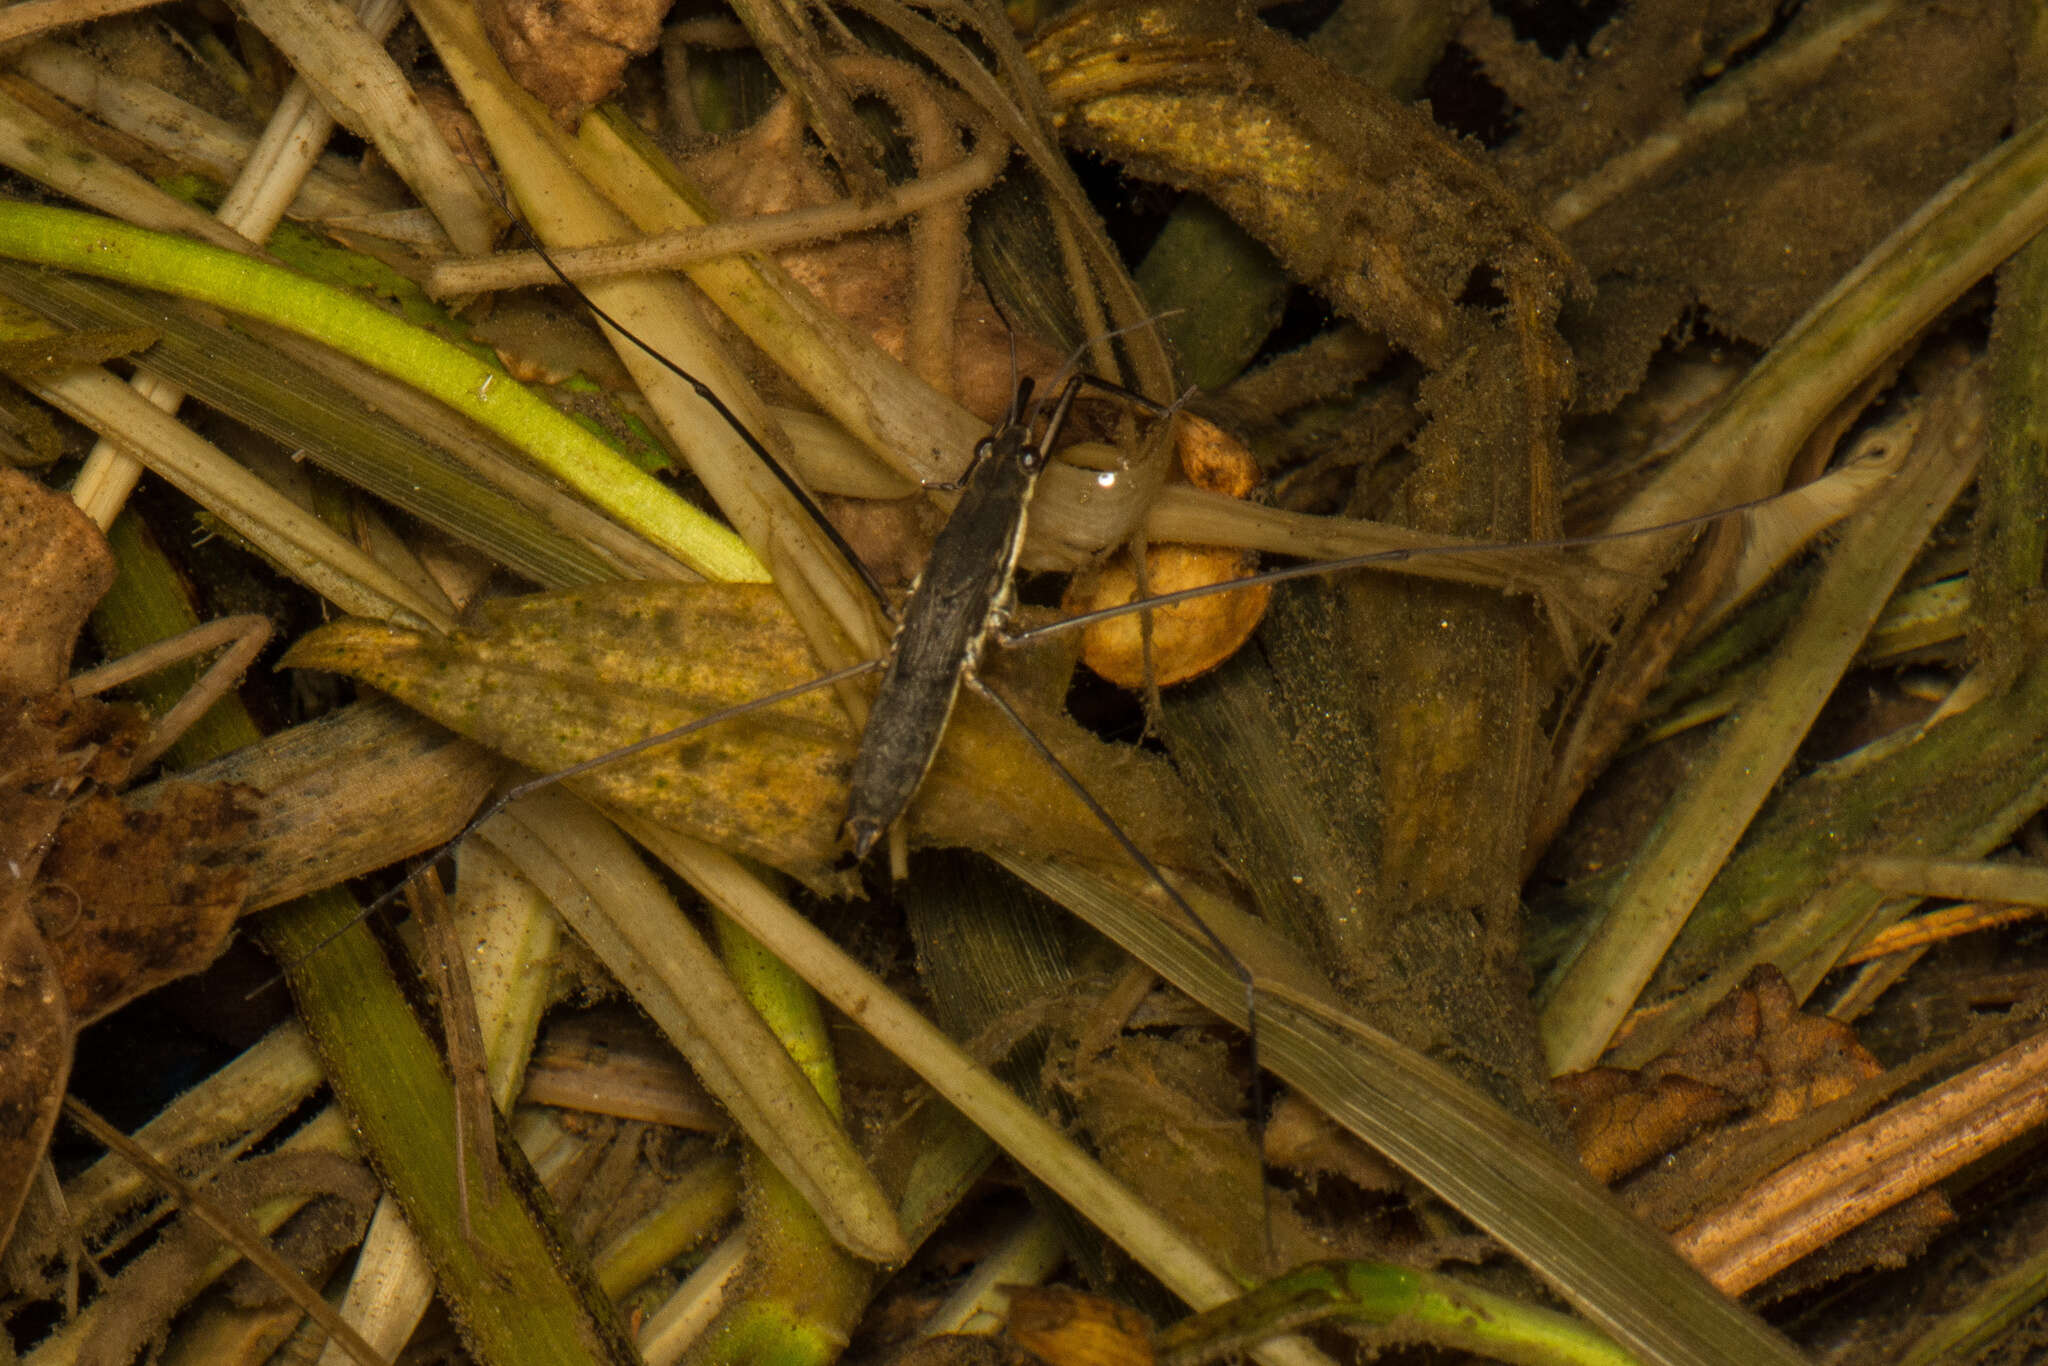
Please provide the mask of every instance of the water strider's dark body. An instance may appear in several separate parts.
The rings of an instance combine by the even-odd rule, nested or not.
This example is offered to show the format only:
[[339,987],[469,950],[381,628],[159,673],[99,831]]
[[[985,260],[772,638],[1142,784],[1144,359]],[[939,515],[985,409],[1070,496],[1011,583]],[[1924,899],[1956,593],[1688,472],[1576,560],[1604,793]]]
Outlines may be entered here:
[[1034,440],[1027,410],[1031,382],[1022,383],[1003,425],[978,444],[958,503],[934,542],[926,567],[913,585],[854,764],[845,833],[858,857],[864,856],[908,806],[932,764],[962,683],[971,678],[984,643],[1009,612],[1013,573],[1024,536],[1029,500],[1049,448],[1078,389],[1078,380],[1063,389],[1041,439]]

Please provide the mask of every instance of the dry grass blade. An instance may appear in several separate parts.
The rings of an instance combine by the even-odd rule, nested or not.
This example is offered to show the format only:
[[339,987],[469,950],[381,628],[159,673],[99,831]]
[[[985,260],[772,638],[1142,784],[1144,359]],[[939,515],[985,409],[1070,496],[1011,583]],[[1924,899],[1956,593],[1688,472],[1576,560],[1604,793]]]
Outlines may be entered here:
[[742,1129],[769,1154],[776,1168],[802,1190],[842,1244],[876,1263],[899,1263],[909,1252],[892,1208],[838,1123],[761,1020],[742,1000],[714,954],[609,824],[565,795],[545,792],[509,808],[483,834],[536,884],[668,1036]]

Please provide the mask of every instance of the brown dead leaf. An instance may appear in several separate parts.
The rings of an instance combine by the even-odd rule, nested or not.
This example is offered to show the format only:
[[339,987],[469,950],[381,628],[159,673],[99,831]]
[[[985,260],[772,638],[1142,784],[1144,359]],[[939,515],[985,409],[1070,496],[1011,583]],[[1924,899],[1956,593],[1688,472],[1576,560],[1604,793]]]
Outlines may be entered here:
[[1842,1095],[1881,1070],[1845,1025],[1799,1012],[1784,978],[1766,967],[1729,996],[1670,1052],[1637,1071],[1603,1068],[1557,1079],[1556,1091],[1570,1118],[1583,1161],[1602,1180],[1612,1180],[1686,1144],[1703,1126],[1741,1113],[1745,1125],[1782,1123]]
[[0,770],[9,780],[0,784],[0,1060],[0,1246],[6,1245],[48,1141],[68,1077],[76,1023],[61,970],[45,943],[34,912],[36,876],[55,839],[70,794],[104,761],[126,767],[120,751],[140,742],[133,717],[96,703],[81,705],[48,696],[61,685],[84,616],[112,581],[113,563],[102,535],[71,503],[16,471],[0,468],[0,560],[9,570],[0,580]]
[[0,785],[0,856],[5,858],[4,877],[0,877],[0,905],[15,908],[27,906],[39,867],[48,853],[71,798],[83,783],[117,778],[146,733],[146,722],[133,709],[117,708],[91,700],[75,701],[60,692],[16,704],[0,717],[0,770],[8,780]]
[[222,859],[252,817],[235,790],[209,785],[178,784],[161,791],[153,808],[138,811],[111,794],[94,793],[68,811],[36,881],[31,907],[62,973],[73,1011],[81,1024],[90,1023],[154,987],[201,970],[222,952],[242,904],[246,873]]
[[39,1163],[64,1092],[75,1030],[145,990],[202,967],[220,952],[240,903],[241,874],[212,865],[214,850],[246,817],[227,789],[187,786],[153,812],[136,811],[104,789],[125,780],[150,724],[137,710],[72,697],[61,681],[85,615],[112,579],[112,562],[100,532],[68,502],[11,471],[0,470],[0,556],[13,572],[0,579],[0,815],[0,1059],[0,1245],[5,1243]]
[[1775,1136],[1822,1107],[1848,1096],[1884,1070],[1847,1025],[1800,1010],[1788,984],[1774,968],[1761,966],[1667,1054],[1639,1070],[1602,1069],[1557,1079],[1556,1088],[1589,1169],[1609,1181],[1664,1155],[1670,1158],[1623,1192],[1640,1213],[1663,1226],[1682,1220],[1698,1201],[1722,1198],[1726,1186],[1763,1174],[1752,1169],[1760,1155],[1773,1166],[1797,1154],[1779,1150]]
[[[1558,1078],[1555,1085],[1588,1169],[1605,1182],[1641,1169],[1619,1192],[1637,1214],[1667,1230],[1685,1223],[1704,1207],[1721,1204],[1832,1135],[1856,1116],[1816,1113],[1858,1091],[1884,1070],[1845,1024],[1799,1010],[1789,986],[1775,968],[1761,967],[1665,1056],[1634,1072],[1609,1068]],[[1783,1295],[1868,1268],[1901,1265],[1954,1217],[1943,1195],[1928,1189],[1869,1220],[1794,1263],[1770,1282],[1773,1295]]]
[[593,0],[587,3],[564,3],[560,0],[493,0],[478,7],[488,38],[515,79],[565,124],[584,109],[608,96],[618,87],[627,61],[653,50],[671,0]]
[[6,565],[6,588],[0,595],[0,696],[34,697],[55,690],[68,670],[73,646],[86,614],[113,582],[113,559],[98,528],[68,499],[53,493],[17,470],[0,468],[0,565]]
[[1597,1181],[1608,1184],[1669,1151],[1699,1129],[1738,1111],[1742,1103],[1733,1095],[1707,1083],[1675,1073],[1653,1078],[1619,1068],[1598,1068],[1557,1078],[1554,1087],[1571,1122],[1582,1162]]
[[249,817],[233,788],[186,784],[168,784],[150,810],[138,810],[95,784],[127,773],[128,757],[149,729],[135,710],[59,693],[19,706],[0,726],[0,835],[7,866],[0,873],[0,908],[24,911],[44,938],[78,1024],[87,1024],[149,989],[205,967],[220,952],[241,905],[245,875],[223,861]]

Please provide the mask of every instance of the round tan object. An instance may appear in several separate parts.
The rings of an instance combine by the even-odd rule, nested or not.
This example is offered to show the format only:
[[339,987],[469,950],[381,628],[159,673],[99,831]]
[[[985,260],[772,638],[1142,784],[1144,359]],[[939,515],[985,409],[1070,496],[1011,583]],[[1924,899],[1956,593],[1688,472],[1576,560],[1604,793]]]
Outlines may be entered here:
[[[1166,686],[1193,678],[1219,665],[1243,645],[1262,618],[1271,588],[1260,585],[1237,592],[1212,594],[1151,612],[1150,671],[1147,666],[1142,613],[1133,613],[1105,620],[1083,630],[1082,660],[1100,676],[1125,688],[1138,689],[1150,682]],[[1176,416],[1176,450],[1189,483],[1203,489],[1242,499],[1258,484],[1256,464],[1242,444],[1209,421],[1183,413]],[[1146,590],[1154,596],[1246,577],[1256,570],[1256,556],[1240,550],[1159,543],[1147,548]],[[1137,581],[1127,554],[1121,554],[1099,568],[1071,581],[1062,606],[1069,615],[1128,604],[1137,596]]]

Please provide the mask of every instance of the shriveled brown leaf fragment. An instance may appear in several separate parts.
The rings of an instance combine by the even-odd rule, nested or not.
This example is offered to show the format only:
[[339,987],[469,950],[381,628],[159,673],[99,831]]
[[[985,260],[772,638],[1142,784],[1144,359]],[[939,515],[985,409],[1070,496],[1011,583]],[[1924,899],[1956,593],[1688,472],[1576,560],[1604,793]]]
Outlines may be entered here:
[[[1020,373],[1049,383],[1063,358],[1028,335],[1018,335],[990,308],[987,297],[966,271],[965,206],[956,202],[912,217],[903,232],[853,232],[775,251],[775,261],[834,314],[991,423],[1003,415]],[[690,160],[691,175],[727,218],[738,219],[847,203],[845,186],[818,157],[798,108],[786,102],[730,141],[712,146]],[[957,110],[915,67],[870,55],[836,57],[831,65],[837,79],[886,100],[905,128],[922,177],[956,164],[966,155],[959,129],[969,127],[978,148],[994,137],[992,130],[971,121],[962,125]]]
[[1718,1006],[1676,1048],[1648,1066],[1632,1071],[1608,1068],[1558,1078],[1557,1087],[1587,1165],[1605,1180],[1622,1175],[1652,1158],[1676,1150],[1705,1125],[1739,1114],[1746,1116],[1736,1128],[1704,1136],[1689,1154],[1696,1162],[1681,1183],[1698,1183],[1715,1169],[1741,1155],[1729,1136],[1740,1132],[1751,1146],[1759,1129],[1788,1122],[1846,1094],[1883,1070],[1846,1024],[1801,1012],[1781,974],[1763,967]]
[[89,1023],[156,986],[202,970],[225,949],[230,930],[241,909],[247,874],[222,859],[251,815],[238,792],[221,786],[178,784],[160,794],[152,810],[138,811],[113,795],[98,792],[71,808],[41,869],[35,904],[37,917],[62,972],[72,1006],[81,1023]]
[[75,1026],[68,991],[33,913],[40,868],[64,815],[66,801],[103,753],[110,731],[135,744],[134,718],[97,704],[78,706],[48,696],[61,685],[82,619],[112,580],[113,566],[103,536],[73,505],[15,470],[0,469],[0,654],[0,770],[9,780],[0,786],[0,1061],[0,1246],[7,1243],[50,1136],[68,1077]]
[[6,867],[0,870],[0,906],[23,909],[44,937],[78,1023],[88,1023],[145,991],[205,967],[225,946],[228,931],[241,906],[245,877],[227,852],[250,816],[234,788],[170,784],[151,810],[140,810],[94,784],[126,775],[129,757],[148,727],[135,712],[58,692],[0,718],[0,824]]
[[490,41],[519,84],[548,106],[558,119],[567,120],[617,89],[627,61],[651,51],[658,42],[660,23],[670,6],[670,0],[492,0],[478,8]]
[[74,643],[85,616],[113,581],[113,560],[99,529],[68,499],[52,492],[18,471],[0,468],[0,565],[5,567],[5,592],[0,594],[0,695],[35,696],[55,690],[67,672]]
[[[1831,1136],[1859,1115],[1818,1114],[1882,1074],[1883,1068],[1845,1024],[1802,1011],[1782,975],[1767,967],[1759,969],[1664,1057],[1640,1070],[1602,1069],[1557,1079],[1556,1085],[1588,1168],[1605,1181],[1665,1158],[1620,1189],[1626,1203],[1660,1227],[1676,1227],[1706,1204],[1719,1204]],[[1952,1217],[1945,1198],[1931,1190],[1912,1197],[1791,1267],[1776,1285],[1780,1292],[1870,1267],[1900,1264]]]
[[1738,1111],[1742,1102],[1728,1091],[1675,1071],[1656,1074],[1604,1067],[1558,1077],[1555,1088],[1572,1124],[1581,1160],[1597,1181],[1610,1182],[1657,1158],[1701,1128]]
[[1291,1093],[1280,1098],[1264,1128],[1263,1154],[1268,1166],[1289,1168],[1311,1178],[1325,1174],[1340,1177],[1369,1192],[1396,1192],[1406,1189],[1406,1178],[1379,1153],[1336,1124],[1310,1104]]

